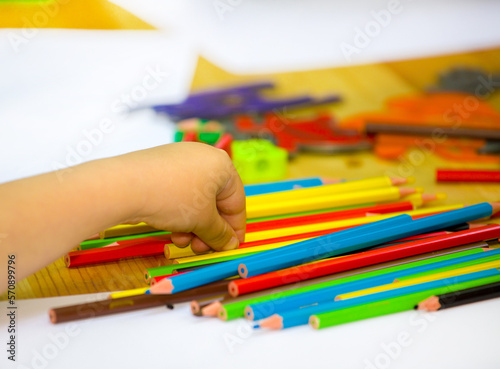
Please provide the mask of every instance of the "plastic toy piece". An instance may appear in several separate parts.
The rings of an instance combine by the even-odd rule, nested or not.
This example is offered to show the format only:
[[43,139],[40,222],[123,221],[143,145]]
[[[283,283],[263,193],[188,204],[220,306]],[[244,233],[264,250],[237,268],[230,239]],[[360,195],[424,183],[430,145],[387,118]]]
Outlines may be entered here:
[[236,129],[241,133],[245,133],[259,137],[267,135],[269,139],[273,140],[277,146],[284,148],[292,155],[301,150],[323,152],[329,153],[362,150],[371,148],[371,142],[364,136],[354,130],[340,129],[334,122],[331,116],[327,114],[320,114],[311,119],[289,119],[273,113],[269,113],[264,116],[263,122],[257,123],[251,116],[238,116],[235,125]]
[[278,109],[295,107],[300,108],[337,102],[340,101],[340,97],[336,95],[327,96],[320,99],[315,99],[308,95],[276,100],[269,100],[261,96],[261,90],[274,88],[274,84],[270,82],[262,82],[227,88],[204,91],[192,94],[186,100],[179,104],[161,105],[151,106],[156,112],[166,114],[172,119],[177,121],[190,118],[213,119],[220,119],[238,114],[257,113],[263,113]]
[[286,150],[275,146],[269,141],[261,139],[254,139],[246,141],[234,141],[231,146],[233,162],[244,184],[275,181],[285,179],[288,171],[288,155]]
[[[477,96],[481,94],[481,90],[485,92],[489,95],[500,85],[500,75],[487,74],[484,70],[468,68],[454,68],[444,72],[439,75],[438,84],[435,86],[429,88],[429,92],[459,92],[466,93]],[[489,88],[485,90],[487,84]]]
[[174,139],[175,142],[202,142],[224,150],[231,156],[231,149],[232,135],[224,131],[224,126],[215,121],[211,121],[196,119],[192,118],[178,123],[177,126],[178,130],[175,134]]

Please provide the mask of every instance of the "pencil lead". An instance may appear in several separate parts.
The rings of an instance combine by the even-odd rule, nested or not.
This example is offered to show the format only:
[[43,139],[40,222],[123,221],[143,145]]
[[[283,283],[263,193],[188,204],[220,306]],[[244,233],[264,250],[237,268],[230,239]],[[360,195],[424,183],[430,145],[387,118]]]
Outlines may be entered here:
[[260,324],[254,324],[253,327],[255,329],[260,329],[261,328]]
[[174,305],[168,304],[166,306],[167,309],[172,310],[174,309]]
[[149,289],[145,291],[145,294],[151,294],[151,293],[150,289]]

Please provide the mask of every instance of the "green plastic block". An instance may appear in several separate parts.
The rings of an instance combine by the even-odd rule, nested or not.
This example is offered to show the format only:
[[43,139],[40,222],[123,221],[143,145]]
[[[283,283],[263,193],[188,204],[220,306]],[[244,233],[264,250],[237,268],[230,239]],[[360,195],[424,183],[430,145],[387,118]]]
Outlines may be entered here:
[[285,149],[277,147],[272,143],[266,140],[258,139],[243,141],[234,141],[231,146],[233,162],[244,184],[281,180],[287,178],[288,166],[288,154]]

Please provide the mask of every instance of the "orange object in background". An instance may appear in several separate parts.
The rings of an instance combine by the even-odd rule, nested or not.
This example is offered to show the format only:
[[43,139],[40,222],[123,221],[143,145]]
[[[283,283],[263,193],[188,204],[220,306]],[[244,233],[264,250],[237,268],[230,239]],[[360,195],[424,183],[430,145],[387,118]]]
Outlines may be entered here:
[[341,127],[358,130],[363,133],[367,124],[382,124],[388,127],[394,125],[396,133],[399,126],[436,128],[436,135],[427,136],[423,135],[379,133],[374,136],[374,152],[380,158],[391,160],[397,159],[413,148],[418,148],[430,151],[446,159],[455,161],[481,163],[500,163],[500,157],[493,155],[481,155],[477,151],[486,145],[486,139],[471,138],[449,137],[445,134],[439,134],[439,128],[453,129],[486,130],[500,130],[500,113],[479,97],[463,93],[431,93],[422,95],[402,96],[389,99],[386,104],[387,110],[382,112],[374,112],[356,115],[341,121]]
[[486,129],[500,130],[500,113],[486,102],[475,96],[463,93],[431,93],[427,94],[397,97],[390,99],[386,102],[387,110],[382,112],[375,112],[359,114],[346,119],[341,122],[341,127],[355,129],[362,132],[367,123],[374,123],[415,126],[423,126],[455,128]]

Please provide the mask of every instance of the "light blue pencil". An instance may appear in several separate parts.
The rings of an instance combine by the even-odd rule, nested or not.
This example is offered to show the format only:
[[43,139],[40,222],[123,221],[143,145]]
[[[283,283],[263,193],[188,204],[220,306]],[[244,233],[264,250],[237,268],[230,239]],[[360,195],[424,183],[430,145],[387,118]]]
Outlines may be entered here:
[[270,300],[263,302],[248,305],[245,311],[245,318],[252,320],[258,320],[266,318],[273,314],[293,310],[302,307],[333,300],[337,295],[392,283],[396,279],[405,276],[409,276],[432,270],[439,272],[441,268],[452,266],[459,268],[468,266],[473,262],[481,263],[500,259],[500,249],[469,255],[454,258],[433,262],[431,258],[429,264],[422,265],[375,276],[368,278],[340,284],[298,294]]
[[[281,319],[282,328],[289,328],[307,324],[311,315],[314,315],[343,309],[402,296],[410,295],[416,293],[454,285],[472,280],[485,279],[492,276],[500,276],[500,270],[494,269],[485,270],[447,278],[399,288],[395,289],[357,297],[345,300],[321,303],[316,305],[302,308],[273,315],[265,320]],[[260,326],[259,323],[256,327]]]
[[357,232],[353,237],[332,240],[328,240],[329,235],[310,240],[317,243],[317,247],[297,248],[292,245],[280,248],[278,254],[260,254],[240,259],[240,264],[238,268],[238,272],[242,278],[246,278],[294,266],[315,260],[335,256],[406,237],[442,229],[470,221],[488,217],[494,212],[493,205],[486,203],[478,204],[417,219],[407,224],[381,227],[371,232]]
[[[175,293],[216,281],[234,276],[238,274],[238,267],[242,259],[249,259],[251,255],[235,260],[212,265],[186,273],[166,278],[154,285],[149,291],[153,294],[164,294]],[[334,242],[342,238],[346,238],[358,232],[370,232],[381,227],[383,228],[398,224],[405,224],[413,221],[410,215],[400,215],[375,222],[366,224],[315,238],[316,240],[327,239],[322,242]],[[290,245],[296,248],[308,247],[311,240],[309,240]],[[262,256],[268,254],[275,253],[276,250],[269,250],[257,254]],[[282,249],[290,246],[285,246],[279,249]]]

